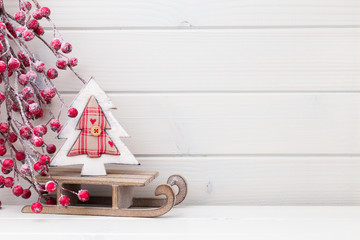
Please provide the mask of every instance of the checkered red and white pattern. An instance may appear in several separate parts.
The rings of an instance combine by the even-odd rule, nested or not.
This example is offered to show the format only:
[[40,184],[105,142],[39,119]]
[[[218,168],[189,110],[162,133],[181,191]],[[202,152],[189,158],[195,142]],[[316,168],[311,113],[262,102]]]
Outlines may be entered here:
[[[86,154],[90,157],[98,158],[102,154],[121,155],[112,141],[106,133],[105,129],[110,129],[110,126],[105,117],[102,111],[95,98],[92,96],[89,101],[82,115],[76,128],[82,130],[80,135],[72,147],[67,156],[72,156],[77,155]],[[91,128],[94,126],[99,126],[101,129],[101,134],[98,136],[93,136],[91,133]]]

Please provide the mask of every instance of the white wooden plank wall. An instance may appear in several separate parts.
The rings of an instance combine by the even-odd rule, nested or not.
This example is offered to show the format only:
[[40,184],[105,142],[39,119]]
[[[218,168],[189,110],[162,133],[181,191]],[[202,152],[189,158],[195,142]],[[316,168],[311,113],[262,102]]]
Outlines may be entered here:
[[[95,76],[119,107],[115,115],[133,138],[124,140],[142,163],[141,169],[159,169],[160,176],[156,183],[164,182],[171,173],[181,173],[189,180],[190,192],[186,204],[293,205],[360,205],[360,16],[360,0],[354,0],[197,0],[106,0],[102,1],[64,0],[60,1],[40,1],[51,7],[54,20],[67,40],[73,44],[73,52],[79,59],[78,71],[85,77]],[[81,86],[70,73],[61,72],[60,78],[55,81],[69,103]],[[46,61],[55,60],[36,40],[33,45]],[[0,197],[10,201],[10,193],[2,189]],[[14,9],[15,3],[7,1],[7,7]],[[150,195],[155,184],[145,192]]]

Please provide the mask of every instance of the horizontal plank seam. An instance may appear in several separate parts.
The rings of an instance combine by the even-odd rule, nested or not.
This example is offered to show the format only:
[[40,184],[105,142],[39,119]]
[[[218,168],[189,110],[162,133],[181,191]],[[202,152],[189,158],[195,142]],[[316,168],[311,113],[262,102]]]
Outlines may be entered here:
[[[84,31],[93,30],[97,31],[116,30],[174,30],[185,30],[189,29],[202,30],[202,29],[207,30],[231,30],[252,29],[315,29],[319,28],[330,29],[337,29],[342,28],[340,29],[355,28],[360,28],[360,25],[288,25],[290,26],[284,25],[268,25],[258,26],[254,25],[244,26],[192,26],[194,25],[188,26],[184,26],[178,25],[180,26],[141,26],[131,27],[127,26],[111,27],[103,26],[105,27],[58,27],[56,28],[62,31],[79,31],[86,30]],[[45,27],[44,30],[51,30],[51,27]]]

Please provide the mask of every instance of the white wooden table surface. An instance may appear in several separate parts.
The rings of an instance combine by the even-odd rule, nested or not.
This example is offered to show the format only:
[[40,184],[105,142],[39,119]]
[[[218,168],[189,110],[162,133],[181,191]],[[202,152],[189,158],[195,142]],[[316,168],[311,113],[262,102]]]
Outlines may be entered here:
[[271,207],[264,206],[256,207],[222,206],[203,206],[179,207],[163,217],[150,219],[79,216],[53,215],[44,215],[24,214],[20,213],[21,206],[5,206],[0,212],[0,239],[12,240],[21,237],[28,239],[68,239],[86,240],[97,239],[105,240],[110,239],[170,239],[210,239],[222,237],[226,239],[275,239],[279,240],[300,239],[343,239],[360,239],[360,207],[304,207],[293,207],[289,206]]

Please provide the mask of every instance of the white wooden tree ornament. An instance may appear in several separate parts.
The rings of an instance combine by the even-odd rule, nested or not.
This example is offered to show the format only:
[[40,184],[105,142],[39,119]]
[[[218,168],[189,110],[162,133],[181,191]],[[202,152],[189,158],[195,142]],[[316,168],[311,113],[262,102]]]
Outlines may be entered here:
[[[105,163],[128,164],[138,165],[139,164],[133,155],[121,140],[120,137],[129,137],[129,136],[114,117],[110,110],[115,108],[110,99],[92,77],[72,103],[72,107],[78,109],[79,113],[76,118],[70,118],[64,126],[57,137],[60,139],[67,139],[64,144],[53,158],[51,162],[51,166],[59,166],[79,164],[83,164],[81,175],[106,175]],[[85,142],[88,144],[88,141],[81,141],[81,137],[88,134],[90,140],[93,144],[101,141],[93,140],[98,138],[96,133],[105,134],[103,143],[107,151],[101,154],[89,151],[87,152],[80,151],[75,147],[83,146]],[[89,106],[99,106],[101,110],[100,114],[105,117],[105,121],[98,123],[94,119],[83,117],[84,113],[89,109]],[[90,125],[95,125],[90,129],[89,127],[85,128],[83,123],[89,121]]]

